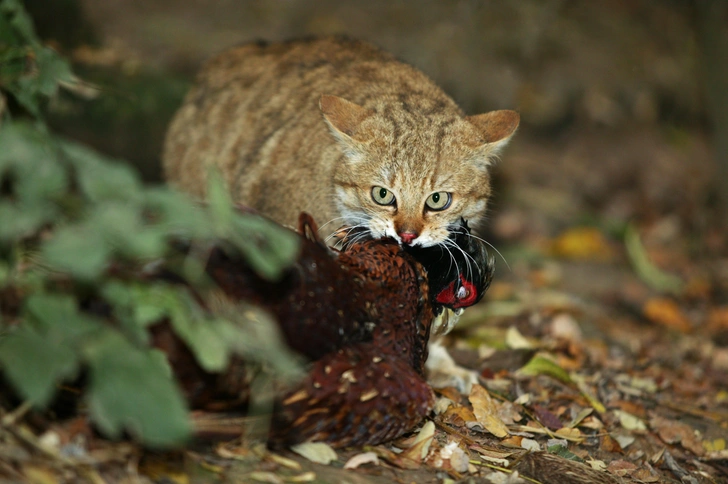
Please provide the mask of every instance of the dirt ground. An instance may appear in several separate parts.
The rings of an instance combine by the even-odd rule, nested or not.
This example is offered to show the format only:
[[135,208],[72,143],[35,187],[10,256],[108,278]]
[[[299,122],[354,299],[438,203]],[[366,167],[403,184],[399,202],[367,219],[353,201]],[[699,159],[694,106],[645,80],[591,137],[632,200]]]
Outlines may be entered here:
[[[459,363],[478,372],[481,386],[468,396],[443,388],[432,434],[419,445],[408,439],[370,449],[347,449],[328,465],[318,464],[287,450],[273,455],[246,438],[224,443],[204,444],[171,454],[150,454],[131,444],[103,442],[65,421],[52,429],[69,458],[48,461],[40,445],[26,450],[21,473],[34,482],[62,482],[82,478],[94,482],[342,482],[360,483],[499,482],[615,482],[728,483],[728,228],[716,202],[718,173],[704,103],[699,48],[689,10],[679,2],[636,1],[452,2],[427,1],[373,2],[284,0],[239,2],[82,0],[82,11],[98,37],[95,46],[82,43],[69,51],[79,64],[102,66],[132,77],[153,74],[183,87],[203,58],[228,46],[255,38],[275,39],[340,31],[376,42],[431,75],[470,112],[508,107],[521,111],[523,124],[495,170],[496,185],[487,237],[504,256],[498,260],[496,280],[483,302],[467,311],[448,343]],[[97,132],[77,119],[65,126],[68,133],[136,163],[153,164],[170,108],[151,123],[142,147],[111,141],[118,131]],[[363,454],[364,463],[354,470],[342,468],[349,458]],[[5,464],[0,471],[8,483],[23,477]],[[148,177],[154,180],[157,166],[147,166]],[[63,130],[63,117],[54,122]]]

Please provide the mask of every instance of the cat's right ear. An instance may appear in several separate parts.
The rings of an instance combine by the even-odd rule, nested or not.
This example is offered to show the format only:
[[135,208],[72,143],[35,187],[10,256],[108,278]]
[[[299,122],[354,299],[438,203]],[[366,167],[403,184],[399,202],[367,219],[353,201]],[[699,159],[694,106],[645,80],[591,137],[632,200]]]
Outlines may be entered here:
[[483,153],[487,159],[496,154],[506,145],[515,132],[520,122],[520,116],[517,112],[510,110],[499,110],[485,113],[480,115],[468,116],[465,119],[473,125],[478,131],[480,135],[482,144],[478,151]]
[[363,141],[356,138],[357,130],[363,121],[373,114],[373,112],[354,103],[340,97],[329,95],[322,95],[319,101],[319,106],[326,121],[335,136],[340,140],[348,144],[354,141]]

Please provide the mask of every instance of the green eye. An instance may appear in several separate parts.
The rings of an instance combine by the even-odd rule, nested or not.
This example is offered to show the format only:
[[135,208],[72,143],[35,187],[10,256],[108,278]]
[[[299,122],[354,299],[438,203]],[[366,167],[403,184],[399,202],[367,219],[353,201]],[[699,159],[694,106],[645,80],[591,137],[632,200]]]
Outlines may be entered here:
[[377,204],[384,205],[393,205],[395,202],[395,198],[393,194],[385,188],[378,186],[374,186],[371,192],[372,198]]
[[429,210],[438,211],[444,210],[450,206],[452,199],[450,192],[435,192],[430,195],[425,202],[426,206]]

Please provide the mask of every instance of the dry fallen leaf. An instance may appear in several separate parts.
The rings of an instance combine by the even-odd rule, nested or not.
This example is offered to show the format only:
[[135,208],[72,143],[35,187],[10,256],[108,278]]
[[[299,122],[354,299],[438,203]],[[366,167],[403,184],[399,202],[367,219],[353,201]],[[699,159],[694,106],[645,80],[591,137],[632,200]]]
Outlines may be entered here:
[[431,444],[434,437],[435,425],[432,421],[428,421],[422,427],[416,437],[411,447],[403,452],[402,452],[401,456],[415,461],[420,461],[426,458]]
[[448,444],[440,450],[440,457],[444,460],[449,461],[450,467],[457,472],[464,473],[468,471],[470,458],[468,454],[460,448],[457,442],[453,441]]
[[598,229],[591,227],[576,227],[568,230],[563,233],[554,240],[551,245],[551,251],[554,255],[566,258],[581,260],[608,260],[613,256],[613,251],[605,237]]
[[654,323],[662,325],[669,328],[677,330],[684,333],[689,333],[692,329],[692,325],[678,305],[673,300],[665,298],[652,298],[646,302],[643,308],[643,313],[645,317]]
[[366,452],[357,454],[350,458],[344,465],[344,469],[355,469],[364,464],[370,464],[379,465],[379,459],[377,455],[373,452]]
[[540,444],[535,440],[527,438],[523,438],[521,441],[521,447],[526,450],[535,452],[541,450]]
[[536,346],[521,334],[516,327],[510,326],[506,332],[505,341],[507,347],[513,349],[532,349]]
[[583,439],[581,432],[578,428],[572,428],[564,427],[555,431],[555,435],[562,437],[570,441],[574,442]]
[[321,442],[305,442],[307,443],[298,444],[290,447],[292,451],[315,463],[327,465],[338,459],[336,451],[328,444]]
[[635,430],[642,431],[646,430],[646,426],[644,422],[640,419],[634,415],[625,411],[621,410],[612,410],[619,419],[622,427],[628,430]]
[[505,425],[498,416],[498,408],[486,389],[479,385],[474,384],[470,394],[469,399],[473,407],[473,412],[478,422],[483,425],[486,430],[495,436],[501,438],[505,437],[509,432]]
[[263,471],[254,471],[249,474],[249,478],[255,481],[270,484],[282,484],[284,483],[283,479],[279,476],[271,472]]
[[692,427],[684,423],[672,420],[659,416],[653,416],[649,422],[650,426],[666,444],[674,444],[679,443],[683,447],[699,457],[705,453],[705,449],[701,441],[696,435]]

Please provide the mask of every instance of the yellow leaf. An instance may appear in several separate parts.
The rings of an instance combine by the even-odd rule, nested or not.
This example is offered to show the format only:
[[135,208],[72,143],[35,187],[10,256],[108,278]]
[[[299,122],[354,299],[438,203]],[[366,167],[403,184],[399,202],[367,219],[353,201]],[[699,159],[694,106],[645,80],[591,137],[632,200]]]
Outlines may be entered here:
[[603,234],[598,229],[591,227],[577,227],[568,230],[555,239],[551,245],[551,250],[554,255],[571,259],[586,260],[608,260],[613,256],[613,251]]
[[703,445],[708,452],[713,452],[722,451],[726,449],[726,440],[722,438],[720,438],[710,441],[703,441]]
[[575,428],[564,427],[555,431],[555,434],[568,440],[573,442],[575,441],[579,441],[583,439],[582,435],[579,429]]
[[490,396],[487,390],[478,384],[474,384],[470,393],[469,400],[473,407],[473,412],[478,422],[483,425],[486,430],[497,437],[502,438],[509,434],[505,425],[498,416],[498,410],[495,403]]

